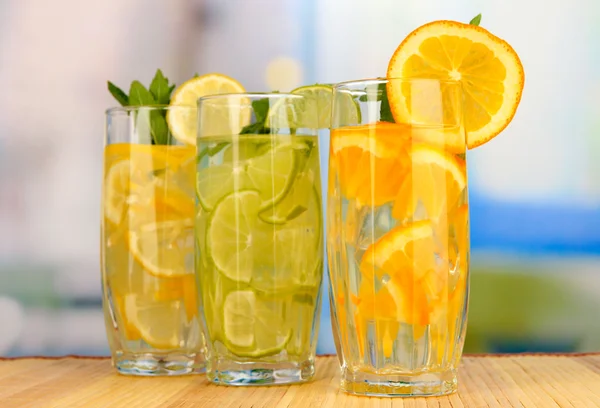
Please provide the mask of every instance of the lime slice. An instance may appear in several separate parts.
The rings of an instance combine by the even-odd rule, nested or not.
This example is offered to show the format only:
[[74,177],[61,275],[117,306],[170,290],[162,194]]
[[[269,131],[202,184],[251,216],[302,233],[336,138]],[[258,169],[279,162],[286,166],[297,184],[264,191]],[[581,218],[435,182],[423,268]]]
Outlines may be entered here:
[[[180,105],[196,107],[198,98],[203,96],[230,93],[241,93],[246,91],[242,85],[232,78],[219,74],[208,74],[190,79],[178,87],[174,92],[171,98],[171,107]],[[202,135],[224,135],[238,133],[240,129],[250,121],[250,111],[246,110],[238,115],[230,115],[230,108],[223,102],[219,105],[215,105],[214,109],[203,109],[203,114],[210,115],[211,119],[202,122]],[[171,109],[167,114],[167,122],[174,137],[181,142],[190,145],[196,145],[198,119],[197,114],[197,109]],[[230,117],[237,117],[236,122],[231,122]]]
[[293,183],[296,171],[296,159],[295,150],[292,144],[279,144],[262,155],[254,158],[247,161],[247,174],[253,186],[259,193],[262,201],[261,208],[265,209],[279,202],[287,193]]
[[256,307],[256,297],[253,291],[236,291],[228,294],[223,307],[224,319],[224,333],[229,345],[235,348],[249,348],[255,345],[254,326],[254,311]]
[[223,152],[223,162],[233,163],[234,162],[247,160],[265,153],[268,149],[271,142],[271,138],[255,137],[245,135],[245,136],[240,137],[239,141],[235,141],[229,144]]
[[190,219],[178,219],[145,224],[129,232],[128,237],[129,248],[132,255],[148,272],[160,277],[179,277],[186,274],[194,273],[194,221]]
[[283,302],[265,302],[260,300],[252,290],[233,291],[226,296],[223,311],[224,342],[229,351],[241,357],[264,357],[278,353],[285,348],[291,337],[291,330],[285,330],[282,334],[280,329],[284,327]]
[[277,133],[279,129],[284,133],[288,133],[291,129],[302,128],[315,128],[317,124],[315,120],[316,105],[316,101],[312,99],[308,99],[291,97],[282,97],[272,104],[267,114],[265,122],[265,126],[271,129],[271,133]]
[[283,225],[269,224],[259,221],[256,225],[256,253],[261,257],[257,256],[255,268],[250,284],[253,289],[266,296],[278,296],[313,288],[320,284],[322,275],[322,249],[321,228],[322,220],[319,196],[316,188],[311,184],[309,192],[308,208],[299,216]]
[[331,128],[331,120],[332,102],[333,88],[329,85],[311,85],[309,86],[304,86],[291,91],[291,93],[301,95],[306,97],[313,98],[316,102],[317,113],[316,122],[313,121],[309,122],[313,128]]
[[[320,84],[315,85],[305,86],[292,90],[292,94],[300,95],[306,97],[307,99],[282,99],[275,103],[271,108],[267,117],[266,126],[276,128],[296,128],[303,127],[323,129],[331,127],[332,104],[333,98],[333,90],[330,85]],[[348,94],[338,94],[338,114],[343,115],[338,122],[347,125],[355,125],[360,123],[361,119],[360,109],[358,103]],[[316,116],[310,114],[312,109],[316,109]],[[307,100],[315,102],[316,106],[310,104]]]
[[239,162],[237,163],[227,163],[217,166],[209,166],[199,171],[197,175],[197,193],[199,202],[203,209],[207,211],[212,211],[218,201],[234,191],[238,191],[249,188],[252,185],[248,178],[245,168],[245,163]]
[[258,219],[257,215],[261,200],[258,192],[250,190],[244,190],[229,194],[217,204],[209,221],[207,242],[211,257],[218,270],[225,276],[234,281],[247,283],[251,280],[255,263],[256,242],[255,231],[255,225]]
[[308,322],[313,322],[315,313],[317,293],[312,296],[307,295],[300,298],[299,296],[294,296],[292,303],[290,322],[292,328],[293,334],[291,341],[287,344],[286,348],[289,354],[300,356],[310,350],[310,342],[313,332],[307,328]]
[[273,205],[267,208],[258,215],[262,221],[273,224],[283,224],[301,215],[307,210],[312,193],[312,188],[314,181],[311,173],[303,172],[297,176],[291,187],[289,192],[277,205]]

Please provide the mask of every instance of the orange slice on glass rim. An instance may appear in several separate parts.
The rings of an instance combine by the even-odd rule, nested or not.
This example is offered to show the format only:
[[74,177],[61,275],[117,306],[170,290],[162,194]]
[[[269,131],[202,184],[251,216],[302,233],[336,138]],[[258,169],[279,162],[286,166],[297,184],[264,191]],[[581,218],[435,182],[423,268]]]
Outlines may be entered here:
[[[395,51],[389,63],[387,73],[387,78],[423,78],[460,81],[462,85],[464,114],[468,148],[473,148],[483,144],[495,137],[508,125],[514,116],[521,98],[524,81],[524,70],[518,55],[508,43],[478,26],[453,21],[441,20],[423,25],[408,35]],[[392,113],[396,122],[411,123],[411,115],[415,114],[410,107],[410,86],[402,86],[400,82],[389,82],[387,91]]]

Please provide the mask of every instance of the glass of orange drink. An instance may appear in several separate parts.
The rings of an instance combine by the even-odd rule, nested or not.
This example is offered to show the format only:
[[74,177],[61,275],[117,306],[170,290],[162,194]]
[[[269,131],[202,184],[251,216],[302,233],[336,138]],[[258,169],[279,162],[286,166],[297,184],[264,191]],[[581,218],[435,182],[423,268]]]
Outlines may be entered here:
[[[435,80],[374,79],[340,84],[334,88],[334,111],[343,103],[350,110],[352,105],[341,100],[353,98],[361,115],[361,124],[348,126],[335,120],[332,127],[328,212],[330,273],[336,325],[344,366],[342,388],[354,393],[377,394],[444,394],[456,388],[456,366],[461,354],[465,328],[468,285],[468,205],[464,134],[459,83]],[[383,91],[389,86],[404,88],[411,96],[407,110],[426,108],[418,122],[394,123],[383,121],[380,107]]]
[[334,86],[327,213],[327,238],[333,330],[342,370],[341,386],[346,392],[362,395],[397,396],[422,396],[451,394],[458,389],[457,374],[465,337],[469,288],[469,211],[466,151],[490,140],[506,127],[516,112],[523,85],[523,69],[517,56],[509,45],[480,27],[449,21],[438,21],[421,26],[403,41],[390,60],[386,78],[341,83]]

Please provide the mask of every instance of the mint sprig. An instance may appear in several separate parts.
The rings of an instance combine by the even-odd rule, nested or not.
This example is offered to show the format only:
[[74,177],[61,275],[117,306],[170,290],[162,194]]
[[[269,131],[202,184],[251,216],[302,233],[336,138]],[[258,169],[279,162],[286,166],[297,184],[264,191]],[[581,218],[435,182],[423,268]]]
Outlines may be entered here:
[[479,14],[473,18],[471,20],[469,23],[471,25],[479,26],[481,22],[482,16],[481,12],[480,14]]
[[175,87],[175,85],[170,86],[168,80],[159,69],[156,73],[150,85],[149,89],[158,104],[169,104],[170,98],[172,92]]
[[256,100],[252,101],[252,107],[254,112],[255,118],[255,122],[242,128],[239,134],[269,134],[271,129],[265,126],[268,114],[269,108],[269,98],[263,98]]
[[[378,84],[375,97],[375,101],[380,102],[380,110],[379,121],[386,122],[395,123],[391,110],[387,93],[387,84],[385,83]],[[372,96],[366,94],[359,96],[359,101],[364,102],[369,102],[373,101]]]
[[124,107],[129,105],[129,99],[127,94],[121,89],[108,80],[108,89],[112,96],[118,101],[120,105],[124,106]]
[[[168,78],[165,77],[160,69],[158,69],[148,89],[139,81],[135,80],[131,83],[128,94],[110,81],[107,82],[109,92],[122,106],[127,107],[165,105],[170,104],[171,95],[176,86],[175,84],[170,84]],[[149,118],[149,127],[151,135],[151,142],[154,144],[168,144],[169,140],[169,135],[168,126],[166,120],[166,110],[151,110]]]

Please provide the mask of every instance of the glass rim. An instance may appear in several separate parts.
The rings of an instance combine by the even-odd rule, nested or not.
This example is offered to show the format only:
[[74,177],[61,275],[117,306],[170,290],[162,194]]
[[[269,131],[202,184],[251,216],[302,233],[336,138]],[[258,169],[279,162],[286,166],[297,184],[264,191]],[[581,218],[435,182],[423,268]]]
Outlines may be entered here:
[[392,77],[375,77],[371,78],[367,78],[355,80],[350,80],[336,83],[332,86],[335,91],[337,89],[348,88],[354,85],[365,84],[375,84],[386,83],[391,81],[408,82],[406,83],[415,82],[432,82],[461,85],[461,81],[459,80],[446,79],[430,78],[424,78]]
[[256,99],[260,98],[281,99],[285,98],[298,99],[303,99],[306,97],[303,95],[294,94],[287,92],[242,92],[238,93],[231,93],[215,94],[203,96],[198,98],[197,103],[200,104],[200,102],[222,99],[230,99],[235,97],[240,98]]
[[182,108],[190,110],[197,109],[191,105],[180,105],[158,104],[148,105],[126,106],[117,106],[111,107],[105,110],[105,113],[107,116],[119,113],[127,113],[138,110],[142,109],[153,110],[161,110],[182,109]]

